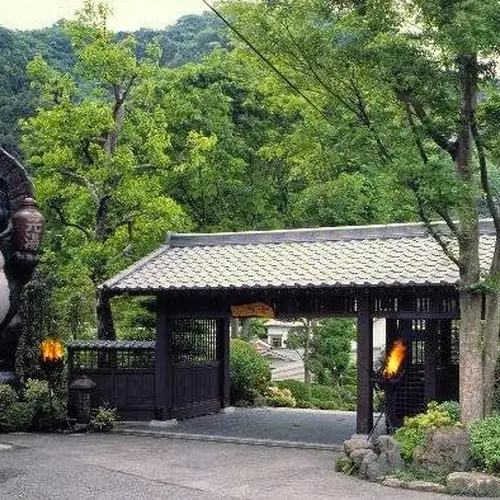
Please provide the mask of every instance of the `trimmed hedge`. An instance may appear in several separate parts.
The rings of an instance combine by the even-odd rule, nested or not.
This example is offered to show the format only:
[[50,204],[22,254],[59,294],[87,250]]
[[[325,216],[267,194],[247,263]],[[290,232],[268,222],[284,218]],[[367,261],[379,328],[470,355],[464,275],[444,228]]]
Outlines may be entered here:
[[280,389],[288,389],[296,401],[310,401],[310,391],[305,383],[299,380],[287,379],[288,380],[277,381],[276,384]]
[[232,339],[230,346],[230,398],[232,404],[244,401],[253,404],[254,400],[257,396],[265,394],[269,386],[271,378],[271,370],[267,361],[262,357],[258,353],[252,345],[245,341],[240,339]]

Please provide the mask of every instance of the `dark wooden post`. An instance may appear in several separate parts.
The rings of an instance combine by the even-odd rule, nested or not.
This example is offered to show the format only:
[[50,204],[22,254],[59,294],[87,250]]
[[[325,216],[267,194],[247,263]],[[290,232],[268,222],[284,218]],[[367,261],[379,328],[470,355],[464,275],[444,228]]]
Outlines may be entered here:
[[229,369],[230,351],[230,318],[222,318],[218,320],[217,327],[217,358],[220,363],[220,394],[221,408],[225,408],[229,406],[230,402],[230,373]]
[[371,381],[373,366],[373,322],[370,307],[370,298],[367,296],[362,296],[358,302],[357,352],[357,416],[356,427],[357,433],[366,434],[370,432],[373,426],[373,390]]
[[159,420],[165,420],[168,418],[171,406],[171,394],[168,371],[168,366],[169,362],[168,358],[169,344],[167,325],[167,308],[165,298],[161,296],[157,298],[157,325],[156,346],[155,355],[156,353],[155,374],[155,395],[156,417]]
[[424,393],[426,402],[428,402],[435,399],[437,394],[437,366],[438,336],[437,338],[439,324],[437,320],[426,320],[425,337],[425,357],[424,380]]

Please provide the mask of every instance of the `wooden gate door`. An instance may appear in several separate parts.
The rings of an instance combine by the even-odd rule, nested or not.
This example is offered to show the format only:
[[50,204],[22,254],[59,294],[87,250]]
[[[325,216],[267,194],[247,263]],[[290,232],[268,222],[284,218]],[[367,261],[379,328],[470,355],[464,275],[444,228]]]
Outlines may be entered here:
[[168,320],[167,330],[168,340],[168,373],[170,380],[167,385],[171,390],[171,407],[169,413],[171,418],[185,419],[210,414],[219,411],[222,405],[223,364],[222,353],[219,343],[224,342],[220,331],[224,320],[216,319],[194,319],[177,318]]

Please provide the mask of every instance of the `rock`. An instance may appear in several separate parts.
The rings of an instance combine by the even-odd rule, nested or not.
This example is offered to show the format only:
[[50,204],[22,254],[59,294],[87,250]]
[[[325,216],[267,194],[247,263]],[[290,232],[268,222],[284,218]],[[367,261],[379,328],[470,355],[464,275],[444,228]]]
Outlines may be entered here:
[[357,439],[351,439],[344,441],[343,445],[344,451],[348,456],[356,449],[368,449],[373,450],[373,443],[365,438],[359,438],[361,439],[355,438]]
[[388,476],[381,482],[382,485],[391,487],[400,488],[405,488],[407,487],[406,482],[402,480],[394,477]]
[[375,450],[378,454],[378,464],[380,469],[384,470],[388,473],[404,468],[404,462],[401,456],[401,452],[399,444],[393,437],[383,435],[376,439],[374,446]]
[[418,480],[410,481],[405,484],[408,489],[422,491],[427,492],[444,493],[448,492],[446,486],[441,484],[426,481]]
[[470,440],[467,431],[460,427],[441,427],[443,428],[432,429],[428,431],[424,444],[418,447],[414,451],[413,458],[416,465],[425,469],[440,472],[464,471],[470,468],[471,457],[470,456]]
[[368,434],[353,434],[350,439],[357,440],[361,440],[370,441],[369,436]]
[[361,448],[359,449],[355,449],[351,452],[350,457],[349,457],[355,467],[358,468],[360,467],[366,455],[370,452],[372,452],[373,451],[367,448]]
[[500,478],[486,474],[477,472],[453,472],[447,476],[446,482],[449,491],[456,494],[469,495],[484,497],[500,497]]
[[385,474],[382,473],[377,473],[376,466],[377,459],[378,457],[376,453],[372,450],[368,450],[364,457],[359,469],[358,477],[373,480],[377,477]]
[[392,436],[385,435],[381,435],[375,440],[374,445],[374,450],[379,454],[383,452],[391,451],[395,449],[400,449],[399,444]]

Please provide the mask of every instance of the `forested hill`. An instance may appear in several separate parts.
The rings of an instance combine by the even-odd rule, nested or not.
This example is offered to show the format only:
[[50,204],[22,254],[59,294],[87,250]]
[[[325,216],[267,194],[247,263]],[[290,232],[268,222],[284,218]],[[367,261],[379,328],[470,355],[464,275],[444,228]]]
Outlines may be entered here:
[[[74,62],[70,43],[59,22],[49,28],[31,31],[13,31],[0,27],[0,66],[2,70],[0,74],[0,145],[15,154],[20,155],[19,145],[18,122],[20,118],[32,115],[37,103],[37,94],[31,90],[26,72],[26,66],[37,54],[41,54],[50,65],[64,71],[71,71]],[[212,51],[215,46],[226,44],[221,28],[221,22],[214,16],[208,13],[198,15],[188,15],[181,18],[173,25],[161,31],[142,29],[133,34],[138,43],[137,49],[140,55],[144,50],[145,46],[154,39],[159,41],[162,48],[161,63],[166,66],[176,67],[189,62],[195,62]],[[125,32],[117,35],[124,36]]]

